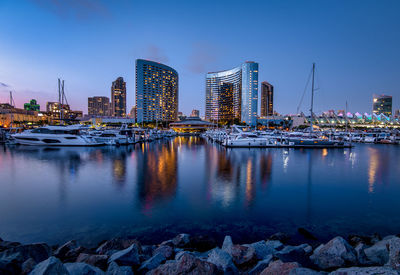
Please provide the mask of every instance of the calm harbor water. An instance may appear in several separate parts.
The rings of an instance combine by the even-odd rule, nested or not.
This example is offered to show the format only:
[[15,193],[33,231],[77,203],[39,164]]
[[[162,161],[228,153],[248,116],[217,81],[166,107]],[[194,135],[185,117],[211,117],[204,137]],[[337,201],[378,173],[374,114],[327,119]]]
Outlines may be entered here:
[[400,233],[400,147],[391,145],[372,145],[358,144],[353,149],[228,149],[209,143],[198,137],[179,137],[150,143],[127,147],[69,148],[0,147],[0,238],[24,242],[44,241],[53,244],[76,238],[85,244],[95,244],[101,240],[117,236],[137,237],[144,242],[157,242],[183,232],[213,236],[218,240],[225,234],[231,234],[235,240],[243,242],[259,240],[279,231],[295,235],[298,227],[307,228],[323,240],[338,235],[346,236],[351,233],[368,234],[376,232],[383,234]]

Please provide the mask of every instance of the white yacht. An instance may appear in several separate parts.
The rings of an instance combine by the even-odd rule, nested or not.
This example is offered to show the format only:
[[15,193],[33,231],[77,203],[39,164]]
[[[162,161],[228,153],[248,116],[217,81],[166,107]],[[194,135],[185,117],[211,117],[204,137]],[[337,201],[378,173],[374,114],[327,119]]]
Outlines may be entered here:
[[125,145],[134,144],[135,142],[135,137],[134,132],[128,129],[122,129],[120,130],[105,130],[98,134],[93,136],[93,139],[100,143],[104,143],[110,145]]
[[13,139],[15,144],[27,145],[64,146],[96,146],[105,144],[96,141],[87,136],[80,135],[79,128],[72,126],[46,126],[30,130],[26,130],[21,133],[10,135]]

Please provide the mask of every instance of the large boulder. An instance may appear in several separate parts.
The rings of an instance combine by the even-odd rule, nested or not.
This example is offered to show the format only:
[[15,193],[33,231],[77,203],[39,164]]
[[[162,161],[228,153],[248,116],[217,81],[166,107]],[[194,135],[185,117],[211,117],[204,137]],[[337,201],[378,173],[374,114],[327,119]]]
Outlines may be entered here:
[[259,260],[262,260],[267,258],[276,253],[277,251],[274,247],[276,246],[272,245],[271,246],[271,242],[277,242],[281,243],[278,241],[270,241],[269,245],[264,241],[260,241],[255,243],[244,245],[247,246],[252,247],[255,251],[256,258]]
[[201,274],[205,275],[212,274],[216,274],[218,271],[217,267],[212,263],[205,261],[200,260],[189,253],[186,253],[179,258],[179,260],[173,261],[169,261],[152,270],[147,273],[149,275],[174,274],[189,274],[194,275]]
[[[28,274],[33,270],[37,263],[33,260],[35,259],[30,258],[27,260],[23,263],[22,262],[21,269],[21,274]],[[1,271],[0,273],[1,275]]]
[[108,265],[108,258],[110,258],[106,255],[93,255],[85,253],[81,253],[77,258],[76,262],[80,262],[87,263],[87,264],[95,266],[103,270],[106,270]]
[[268,267],[263,270],[260,274],[263,275],[278,275],[276,274],[283,275],[288,275],[292,269],[294,269],[300,267],[300,266],[298,263],[294,262],[289,262],[285,263],[279,260],[276,261],[272,262],[271,262]]
[[259,274],[265,269],[269,266],[270,262],[272,262],[273,257],[272,255],[268,255],[266,258],[260,261],[251,269],[246,273],[249,275],[257,275]]
[[7,250],[7,249],[21,245],[19,242],[4,241],[0,241],[0,252]]
[[305,252],[310,250],[308,248],[309,246],[305,244],[306,245],[292,246],[287,246],[285,247],[281,250],[275,253],[275,256],[283,262],[297,262],[304,266],[308,266],[312,265],[312,264],[309,258],[309,253]]
[[137,266],[140,264],[139,249],[138,245],[135,243],[129,247],[123,250],[117,252],[111,255],[109,259],[109,263],[114,262],[115,262],[119,265],[123,266],[127,265],[128,266]]
[[172,259],[174,255],[174,250],[171,246],[165,245],[161,245],[163,246],[160,246],[153,251],[153,256],[158,254],[162,254],[166,259]]
[[60,259],[61,259],[65,258],[66,254],[72,250],[77,249],[79,246],[78,242],[75,240],[71,240],[57,248],[54,253],[54,256]]
[[133,239],[127,239],[115,238],[105,242],[98,247],[96,251],[97,254],[111,255],[120,250],[126,249],[127,248],[134,244],[138,247],[140,252],[141,252],[141,246],[139,242],[137,240]]
[[52,256],[36,265],[34,269],[28,274],[33,275],[48,275],[52,274],[63,275],[70,275],[70,274],[66,268],[60,260],[55,257]]
[[36,243],[38,244],[17,245],[19,246],[12,247],[0,253],[0,261],[7,262],[16,262],[20,264],[31,258],[38,263],[43,261],[50,257],[52,253],[50,248],[47,244],[43,243]]
[[257,257],[255,251],[255,249],[250,246],[238,245],[233,245],[231,249],[229,254],[232,256],[233,261],[237,267],[242,268],[253,266],[257,261]]
[[104,275],[104,272],[98,268],[85,263],[79,262],[77,263],[68,263],[64,264],[64,265],[70,274],[77,275]]
[[149,271],[156,268],[166,261],[166,259],[163,254],[160,253],[155,255],[141,264],[140,268],[138,270],[139,272],[144,274]]
[[184,248],[189,246],[190,244],[190,236],[191,235],[182,233],[182,234],[177,235],[176,237],[172,239],[172,242],[175,247]]
[[393,236],[389,236],[384,238],[384,239],[377,242],[372,246],[363,250],[368,259],[372,264],[379,265],[383,265],[387,263],[389,259],[389,242],[393,239],[400,239],[397,237]]
[[223,250],[218,248],[216,248],[210,251],[207,261],[209,262],[216,265],[217,267],[225,273],[236,274],[239,272],[233,262],[232,256],[230,254]]
[[389,267],[378,267],[374,266],[376,267],[359,267],[341,268],[328,274],[330,275],[398,275],[399,273]]
[[225,236],[222,246],[222,250],[223,250],[228,253],[230,253],[230,249],[231,250],[233,246],[233,242],[231,236]]
[[364,251],[365,250],[367,246],[363,243],[358,243],[356,247],[355,248],[357,259],[357,260],[359,264],[364,266],[367,265],[371,265],[371,263],[368,259]]
[[341,237],[336,237],[324,245],[320,245],[317,249],[316,248],[310,258],[314,263],[322,269],[329,269],[347,266],[348,265],[353,265],[357,264],[357,258],[356,253],[353,247],[348,244],[346,240]]
[[127,266],[120,266],[114,262],[111,262],[107,270],[106,275],[134,275],[134,274],[131,267]]
[[390,239],[388,244],[389,252],[389,259],[387,263],[390,267],[399,271],[400,269],[400,238],[396,238],[398,237],[391,239]]

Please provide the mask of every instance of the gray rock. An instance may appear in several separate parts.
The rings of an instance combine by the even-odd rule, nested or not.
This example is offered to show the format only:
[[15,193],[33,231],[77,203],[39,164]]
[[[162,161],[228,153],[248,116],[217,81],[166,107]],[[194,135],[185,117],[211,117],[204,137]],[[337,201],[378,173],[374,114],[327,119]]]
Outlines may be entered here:
[[134,274],[131,267],[127,266],[117,266],[119,265],[114,262],[111,262],[107,270],[106,275],[132,275]]
[[139,251],[138,245],[134,243],[129,247],[123,250],[117,252],[111,255],[109,259],[109,263],[114,262],[115,262],[119,265],[123,266],[127,265],[132,266],[137,266],[140,264]]
[[0,242],[0,252],[1,252],[10,248],[15,247],[21,245],[19,242],[2,241],[0,241]]
[[160,253],[155,255],[146,261],[142,263],[138,271],[141,273],[145,273],[151,270],[156,268],[166,261],[166,258]]
[[104,273],[103,271],[98,268],[85,263],[79,262],[77,263],[68,263],[64,264],[64,265],[70,274],[79,275],[103,275]]
[[247,268],[255,265],[257,261],[255,250],[255,249],[250,246],[238,245],[233,245],[230,250],[230,253],[229,253],[232,257],[234,263],[237,267],[242,268]]
[[268,267],[269,263],[272,261],[273,257],[272,255],[267,255],[266,258],[258,262],[253,268],[248,271],[248,275],[257,275],[261,273],[264,269]]
[[[255,251],[256,256],[258,260],[266,259],[267,258],[277,252],[277,251],[272,244],[268,245],[267,244],[265,241],[261,241],[254,243],[245,245],[245,246],[249,246],[253,248]],[[275,242],[279,242],[279,243],[281,242],[277,241]],[[271,241],[274,242],[276,241]]]
[[322,269],[329,269],[334,268],[343,267],[347,265],[354,265],[357,263],[357,259],[355,250],[341,237],[336,237],[330,241],[326,244],[318,247],[311,256],[310,259],[318,266]]
[[182,248],[187,247],[190,243],[190,235],[188,234],[183,234],[185,233],[177,235],[174,239],[173,237],[172,242],[175,247],[179,247]]
[[308,266],[312,265],[312,264],[308,256],[309,254],[310,253],[306,253],[305,249],[309,250],[308,249],[307,245],[302,245],[298,246],[286,246],[281,250],[275,253],[275,256],[279,259],[284,262],[297,262],[304,266]]
[[307,268],[299,267],[297,268],[293,268],[295,269],[290,270],[289,275],[317,275],[326,274],[324,273]]
[[31,244],[15,246],[8,249],[0,253],[0,261],[11,262],[13,261],[21,264],[30,258],[31,258],[37,263],[41,262],[45,260],[51,256],[51,251],[50,247],[46,244],[42,243],[35,244]]
[[269,248],[276,250],[279,250],[283,248],[284,246],[281,241],[277,240],[268,240],[267,239],[266,244]]
[[277,240],[283,243],[285,243],[291,238],[285,233],[280,232],[276,233],[272,235],[267,239],[271,240]]
[[77,249],[79,246],[78,242],[76,240],[72,240],[62,245],[54,252],[54,256],[60,259],[64,259],[67,253],[71,251],[72,250]]
[[0,274],[17,274],[21,273],[21,269],[20,264],[16,263],[18,262],[10,261],[6,261],[0,260]]
[[24,274],[28,274],[33,270],[37,263],[33,260],[35,259],[30,258],[24,262],[21,266],[21,273]]
[[301,244],[303,245],[299,245],[299,247],[303,247],[302,248],[305,252],[306,254],[310,254],[313,250],[313,248],[308,244]]
[[399,239],[399,238],[392,236],[391,238],[387,237],[384,239],[375,243],[374,245],[368,248],[364,249],[364,252],[368,259],[368,260],[372,262],[372,264],[379,265],[383,265],[387,263],[389,259],[389,241],[393,239]]
[[364,251],[364,250],[367,246],[363,243],[358,243],[358,244],[355,248],[357,259],[357,260],[360,265],[370,265],[371,263],[368,259]]
[[260,274],[263,275],[278,275],[276,274],[282,275],[286,275],[290,273],[290,271],[296,268],[300,267],[300,265],[298,263],[294,262],[289,262],[285,263],[279,260],[273,262],[271,262],[268,267],[263,270]]
[[209,262],[216,265],[219,269],[223,270],[226,273],[236,274],[239,272],[233,262],[232,256],[228,253],[225,251],[218,248],[216,248],[211,251],[207,260]]
[[153,251],[153,256],[157,254],[162,254],[167,259],[171,259],[174,255],[174,250],[171,246],[165,245],[166,246],[162,245],[164,246],[160,246]]
[[389,240],[389,245],[388,243],[389,249],[389,259],[387,263],[390,267],[394,268],[392,269],[400,270],[400,238],[398,238],[397,237]]
[[222,246],[222,250],[224,250],[226,252],[230,253],[231,248],[233,247],[233,243],[231,237],[232,236],[225,236]]
[[147,275],[175,274],[201,274],[206,275],[217,274],[218,270],[216,266],[212,263],[205,261],[200,260],[189,253],[186,253],[180,257],[178,261],[168,261],[164,264],[160,265],[159,267],[148,272]]
[[120,250],[126,249],[127,248],[134,244],[136,244],[139,249],[139,252],[141,252],[141,248],[140,244],[137,240],[131,239],[127,239],[115,238],[105,242],[97,248],[96,253],[99,254],[109,255],[109,256]]
[[106,255],[94,255],[83,253],[82,253],[77,257],[76,262],[83,262],[97,267],[103,270],[106,270],[107,268],[108,262],[108,258],[110,258]]
[[34,269],[28,274],[33,275],[50,275],[54,274],[61,275],[70,275],[70,274],[66,268],[60,260],[55,257],[52,256],[36,265]]
[[330,275],[398,275],[399,273],[392,269],[388,267],[352,267],[348,268],[341,268],[328,274]]

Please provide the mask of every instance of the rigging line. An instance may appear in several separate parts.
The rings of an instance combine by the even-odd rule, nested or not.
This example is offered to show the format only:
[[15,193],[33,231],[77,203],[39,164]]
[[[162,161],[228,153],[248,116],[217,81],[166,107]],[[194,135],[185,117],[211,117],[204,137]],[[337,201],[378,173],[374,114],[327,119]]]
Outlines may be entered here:
[[307,90],[307,88],[311,79],[312,73],[312,68],[308,77],[308,79],[303,92],[299,105],[298,105],[296,113],[298,114],[302,103],[306,92]]

